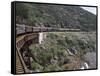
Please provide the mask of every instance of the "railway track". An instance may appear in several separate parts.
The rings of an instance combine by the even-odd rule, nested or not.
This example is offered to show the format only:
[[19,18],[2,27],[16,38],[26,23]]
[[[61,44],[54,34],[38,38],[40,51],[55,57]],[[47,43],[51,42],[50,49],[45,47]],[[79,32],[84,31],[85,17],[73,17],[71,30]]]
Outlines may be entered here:
[[[80,32],[80,29],[67,29],[59,28],[61,29],[55,28],[45,28],[37,27],[39,28],[35,27],[26,26],[22,25],[24,26],[20,25],[15,25],[17,26],[16,33],[17,34],[16,41],[16,74],[30,73],[30,71],[27,67],[22,56],[20,51],[22,51],[20,49],[22,48],[24,44],[30,40],[34,40],[37,41],[36,38],[39,39],[37,38],[39,35],[38,36],[39,32],[51,32],[55,31],[58,32],[56,31],[60,32],[59,31],[63,32],[61,31],[65,32],[63,31],[70,32],[74,32],[72,31],[76,32]],[[62,67],[66,67],[71,66],[76,68],[77,62],[73,63],[75,64],[67,64],[62,66]]]
[[18,55],[17,50],[16,52],[16,72],[17,74],[24,73],[25,73],[23,66]]
[[23,58],[21,54],[21,48],[23,48],[24,44],[29,41],[32,40],[36,39],[38,36],[38,34],[36,33],[29,33],[31,34],[26,34],[16,38],[16,74],[30,73],[31,72],[27,67],[26,63],[25,63]]

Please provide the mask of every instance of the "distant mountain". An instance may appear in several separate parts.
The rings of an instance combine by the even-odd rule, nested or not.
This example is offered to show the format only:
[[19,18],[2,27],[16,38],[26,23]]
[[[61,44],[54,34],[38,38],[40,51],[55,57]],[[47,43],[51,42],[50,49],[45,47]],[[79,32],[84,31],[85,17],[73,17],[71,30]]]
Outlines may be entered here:
[[93,14],[83,9],[78,6],[73,6],[57,5],[53,5],[41,4],[21,3],[16,3],[16,23],[21,24],[27,24],[27,25],[39,27],[39,26],[44,27],[51,27],[64,28],[68,28],[81,29],[83,31],[95,31],[96,29],[96,15]]

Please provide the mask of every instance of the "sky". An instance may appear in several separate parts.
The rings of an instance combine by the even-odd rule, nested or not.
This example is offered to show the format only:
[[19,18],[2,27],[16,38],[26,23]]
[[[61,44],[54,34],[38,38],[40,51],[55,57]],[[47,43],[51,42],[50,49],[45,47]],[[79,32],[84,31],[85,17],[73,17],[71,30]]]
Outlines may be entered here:
[[96,15],[96,7],[81,7],[84,9]]

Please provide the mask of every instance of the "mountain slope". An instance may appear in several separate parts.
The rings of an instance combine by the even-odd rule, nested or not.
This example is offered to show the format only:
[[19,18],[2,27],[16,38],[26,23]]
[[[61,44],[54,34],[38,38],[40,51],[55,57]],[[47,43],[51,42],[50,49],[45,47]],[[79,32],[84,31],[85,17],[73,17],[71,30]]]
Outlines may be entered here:
[[16,22],[20,24],[27,24],[29,25],[39,27],[37,26],[46,27],[51,27],[66,28],[72,28],[76,29],[77,28],[82,30],[83,31],[95,31],[96,29],[96,15],[93,14],[83,9],[78,6],[69,6],[61,5],[63,6],[57,5],[53,5],[41,4],[37,4],[21,3],[17,3],[16,6]]

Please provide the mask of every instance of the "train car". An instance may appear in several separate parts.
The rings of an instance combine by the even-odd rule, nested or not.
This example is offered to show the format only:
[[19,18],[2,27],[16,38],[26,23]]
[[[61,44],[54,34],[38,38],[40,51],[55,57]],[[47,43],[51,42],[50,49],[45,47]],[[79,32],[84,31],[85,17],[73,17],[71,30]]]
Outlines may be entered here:
[[25,32],[28,33],[34,32],[33,31],[33,27],[31,26],[26,26],[25,28]]
[[16,26],[16,34],[18,35],[24,33],[25,33],[25,27],[20,26]]

